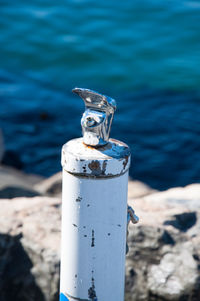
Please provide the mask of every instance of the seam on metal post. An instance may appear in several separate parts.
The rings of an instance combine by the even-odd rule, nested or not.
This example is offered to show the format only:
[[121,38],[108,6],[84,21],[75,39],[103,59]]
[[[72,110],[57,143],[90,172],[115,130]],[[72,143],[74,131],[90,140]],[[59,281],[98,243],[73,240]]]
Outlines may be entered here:
[[77,173],[76,174],[68,171],[64,168],[63,168],[66,172],[76,177],[83,178],[88,178],[94,180],[109,179],[119,177],[127,173],[130,170],[126,170],[126,171],[121,173],[117,175],[113,175],[101,176],[87,175],[80,173],[81,174]]
[[[79,301],[91,301],[88,299],[84,299],[76,297],[74,297],[70,295],[67,293],[65,293],[66,296],[71,299]],[[70,301],[70,300],[69,299],[69,301]]]

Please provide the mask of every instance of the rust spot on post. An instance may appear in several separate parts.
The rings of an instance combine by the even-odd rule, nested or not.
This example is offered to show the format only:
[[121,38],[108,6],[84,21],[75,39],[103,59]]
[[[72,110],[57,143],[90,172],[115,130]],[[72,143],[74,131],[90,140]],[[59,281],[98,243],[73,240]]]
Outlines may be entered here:
[[76,200],[76,202],[81,202],[82,198],[82,197],[79,196]]
[[124,169],[124,171],[128,163],[129,156],[125,156],[123,163]]
[[103,160],[102,170],[102,174],[105,175],[105,173],[107,165],[107,160],[105,160],[104,162]]
[[107,164],[107,160],[103,161],[102,166],[101,168],[101,163],[97,160],[92,160],[94,161],[90,161],[92,162],[88,164],[88,166],[92,173],[90,173],[94,176],[101,176],[105,175]]
[[83,142],[83,144],[85,148],[94,149],[96,147],[88,145]]
[[101,146],[96,145],[98,146],[93,146],[87,145],[83,142],[84,147],[90,149],[98,149],[100,151],[104,151],[108,150],[112,148],[112,144],[109,142],[104,145],[99,145]]
[[94,241],[95,243],[94,230],[92,230],[92,238],[91,247],[94,247],[95,246]]
[[97,176],[101,174],[102,173],[100,163],[98,160],[92,160],[94,161],[90,161],[92,162],[88,164],[88,166],[92,173],[92,175]]
[[94,160],[89,164],[88,165],[91,170],[99,170],[100,168],[100,164],[98,160]]
[[95,288],[94,279],[93,275],[93,271],[92,270],[92,275],[91,282],[92,280],[92,285],[88,290],[88,296],[91,301],[97,301],[97,298]]

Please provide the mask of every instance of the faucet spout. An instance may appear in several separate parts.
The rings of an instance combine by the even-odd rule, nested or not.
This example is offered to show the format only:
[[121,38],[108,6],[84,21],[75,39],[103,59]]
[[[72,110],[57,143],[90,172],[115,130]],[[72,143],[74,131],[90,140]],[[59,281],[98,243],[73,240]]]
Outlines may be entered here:
[[83,136],[83,140],[85,144],[96,147],[104,145],[108,143],[111,125],[116,108],[116,104],[115,100],[109,97],[88,89],[80,88],[75,88],[71,91],[78,95],[82,98],[85,104],[85,111],[82,116],[81,123]]

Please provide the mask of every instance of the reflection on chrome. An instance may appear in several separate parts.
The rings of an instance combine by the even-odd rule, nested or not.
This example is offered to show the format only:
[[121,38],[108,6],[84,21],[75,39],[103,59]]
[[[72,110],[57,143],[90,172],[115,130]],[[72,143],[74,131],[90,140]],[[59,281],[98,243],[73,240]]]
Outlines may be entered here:
[[116,104],[115,100],[109,97],[88,89],[78,88],[74,88],[72,91],[80,96],[84,101],[86,109],[82,117],[81,122],[83,136],[83,140],[85,144],[93,146],[99,146],[107,144],[109,139],[109,135],[114,113],[116,109]]

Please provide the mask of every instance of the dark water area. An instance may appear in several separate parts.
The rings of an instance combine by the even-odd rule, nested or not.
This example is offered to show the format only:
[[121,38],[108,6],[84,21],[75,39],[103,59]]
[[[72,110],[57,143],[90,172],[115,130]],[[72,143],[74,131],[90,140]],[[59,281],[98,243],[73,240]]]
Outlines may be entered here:
[[118,106],[112,127],[111,136],[125,142],[131,147],[132,155],[131,177],[142,181],[157,189],[164,189],[176,186],[182,186],[200,181],[200,67],[200,5],[198,1],[169,1],[143,0],[131,2],[117,3],[113,1],[97,3],[90,1],[62,1],[53,4],[49,1],[13,1],[0,1],[1,18],[0,23],[0,127],[3,131],[5,148],[14,151],[23,163],[23,169],[27,172],[49,176],[60,170],[60,151],[63,144],[70,139],[81,136],[80,118],[84,110],[83,101],[71,93],[71,89],[75,86],[90,88],[115,98]]

